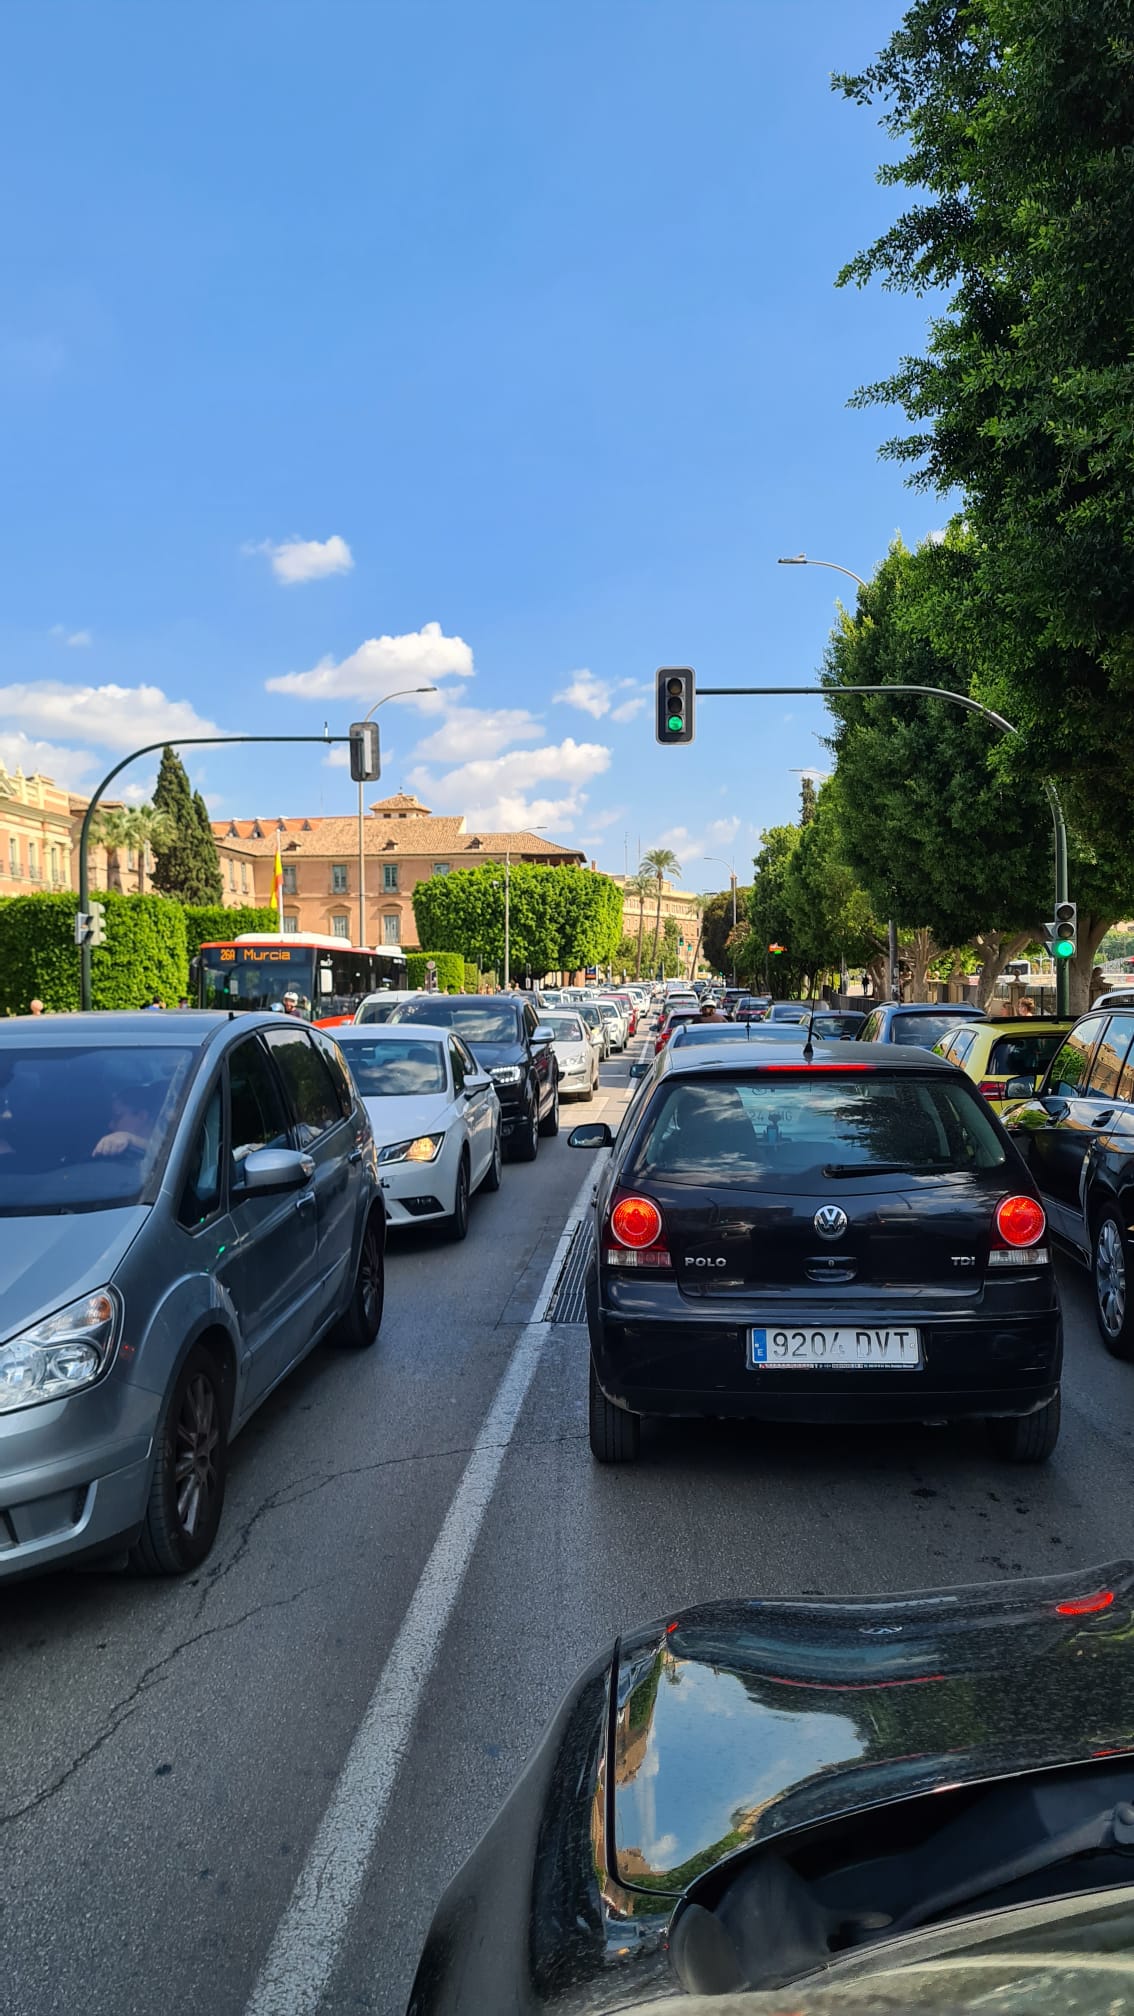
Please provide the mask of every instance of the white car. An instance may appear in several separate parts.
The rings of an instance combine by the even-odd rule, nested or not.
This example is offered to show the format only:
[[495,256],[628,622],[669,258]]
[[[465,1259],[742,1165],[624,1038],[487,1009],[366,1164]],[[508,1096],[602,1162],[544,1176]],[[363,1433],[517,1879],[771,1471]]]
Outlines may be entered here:
[[611,1053],[612,1045],[608,1025],[603,1017],[596,1001],[587,1000],[579,1003],[574,1011],[580,1017],[587,1028],[600,1062],[605,1062]]
[[453,1238],[461,1241],[468,1231],[470,1196],[480,1187],[493,1192],[501,1186],[502,1146],[500,1107],[495,1085],[454,1030],[423,1023],[362,1025],[338,1026],[335,1033],[372,1126],[389,1225],[446,1221]]
[[378,1025],[386,1022],[395,1007],[405,1002],[416,999],[422,990],[399,990],[387,989],[365,996],[359,1004],[353,1019],[356,1024]]
[[601,996],[596,1004],[608,1026],[608,1033],[612,1049],[625,1050],[628,1038],[628,1025],[621,1006],[617,1001]]
[[599,1055],[590,1031],[578,1013],[564,1010],[550,1010],[541,1013],[541,1024],[551,1031],[551,1039],[559,1070],[560,1097],[578,1096],[587,1101],[592,1100],[599,1083]]

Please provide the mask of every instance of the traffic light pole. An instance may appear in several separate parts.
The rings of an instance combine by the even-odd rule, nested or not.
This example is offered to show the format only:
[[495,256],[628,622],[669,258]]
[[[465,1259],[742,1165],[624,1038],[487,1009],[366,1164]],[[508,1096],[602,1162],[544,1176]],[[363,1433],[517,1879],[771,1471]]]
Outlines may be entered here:
[[[79,913],[88,915],[90,902],[88,846],[91,823],[105,791],[121,771],[142,756],[170,747],[199,746],[217,746],[233,744],[300,744],[349,742],[350,736],[319,735],[279,736],[245,735],[168,738],[138,748],[123,757],[99,783],[89,801],[82,822],[79,839]],[[84,1011],[91,1008],[91,946],[88,938],[80,945],[80,1006]]]
[[[967,695],[934,686],[886,683],[823,686],[697,687],[697,697],[736,696],[818,696],[830,701],[836,693],[890,694],[903,693],[947,700],[981,716],[1002,732],[1014,735],[1020,731],[1002,715]],[[1054,830],[1055,904],[1068,901],[1068,859],[1066,823],[1056,786],[1048,779],[1044,785],[1052,813]],[[1055,958],[1057,1012],[1062,1017],[1069,1016],[1069,960]]]

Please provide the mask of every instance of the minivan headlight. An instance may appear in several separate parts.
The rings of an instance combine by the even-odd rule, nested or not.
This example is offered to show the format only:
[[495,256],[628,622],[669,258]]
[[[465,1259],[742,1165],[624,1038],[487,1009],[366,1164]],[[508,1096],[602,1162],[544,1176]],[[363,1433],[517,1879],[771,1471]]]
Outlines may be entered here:
[[0,1344],[0,1414],[68,1396],[92,1384],[109,1365],[117,1339],[120,1303],[110,1289],[104,1287],[79,1299]]

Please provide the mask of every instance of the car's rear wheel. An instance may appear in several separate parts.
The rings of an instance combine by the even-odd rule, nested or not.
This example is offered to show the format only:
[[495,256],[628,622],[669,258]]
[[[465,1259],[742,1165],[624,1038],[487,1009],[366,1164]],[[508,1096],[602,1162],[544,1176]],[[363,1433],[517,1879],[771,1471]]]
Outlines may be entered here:
[[558,1135],[560,1119],[559,1104],[559,1091],[558,1078],[556,1078],[553,1088],[553,1096],[551,1109],[539,1124],[539,1132],[548,1138],[553,1138]]
[[458,1170],[454,1196],[454,1209],[448,1220],[448,1229],[451,1237],[456,1243],[465,1240],[469,1226],[470,1174],[467,1152],[462,1152]]
[[223,1509],[227,1471],[227,1406],[223,1374],[217,1359],[202,1345],[192,1347],[166,1397],[156,1437],[154,1468],[142,1531],[130,1555],[130,1565],[141,1573],[171,1575],[188,1573],[202,1563],[213,1546]]
[[589,1438],[592,1455],[597,1461],[608,1464],[633,1462],[638,1458],[640,1446],[640,1417],[615,1406],[607,1399],[600,1386],[592,1359],[589,1374]]
[[501,1185],[503,1152],[500,1130],[498,1125],[494,1132],[492,1157],[481,1186],[485,1191],[492,1192],[498,1191]]
[[517,1159],[523,1161],[534,1161],[538,1153],[540,1127],[537,1102],[534,1097],[530,1109],[524,1116],[519,1129],[514,1139],[514,1152]]
[[1097,1322],[1106,1348],[1116,1359],[1134,1358],[1134,1302],[1131,1297],[1129,1255],[1126,1233],[1117,1212],[1111,1207],[1106,1207],[1095,1229],[1092,1264]]
[[1061,1410],[1060,1396],[1058,1390],[1051,1400],[1037,1411],[1023,1417],[991,1418],[987,1424],[993,1451],[1001,1459],[1016,1463],[1036,1464],[1046,1461],[1055,1449],[1059,1437]]
[[380,1330],[384,1301],[384,1239],[381,1225],[373,1212],[365,1227],[350,1305],[338,1326],[335,1339],[349,1349],[366,1349],[374,1343]]

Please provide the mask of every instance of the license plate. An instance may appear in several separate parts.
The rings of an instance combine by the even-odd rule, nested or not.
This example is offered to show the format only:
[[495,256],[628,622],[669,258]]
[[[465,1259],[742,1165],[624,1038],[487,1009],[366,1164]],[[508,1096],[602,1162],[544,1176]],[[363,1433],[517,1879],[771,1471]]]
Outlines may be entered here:
[[875,1328],[838,1326],[808,1327],[754,1328],[748,1334],[747,1368],[757,1370],[786,1369],[920,1369],[922,1362],[919,1330],[908,1327]]

